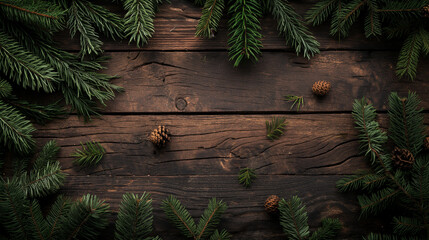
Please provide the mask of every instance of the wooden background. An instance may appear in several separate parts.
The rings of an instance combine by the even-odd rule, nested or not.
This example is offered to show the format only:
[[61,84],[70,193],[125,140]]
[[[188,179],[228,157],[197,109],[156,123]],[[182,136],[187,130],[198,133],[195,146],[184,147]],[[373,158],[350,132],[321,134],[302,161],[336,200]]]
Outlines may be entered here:
[[[358,220],[359,209],[354,195],[342,194],[335,189],[336,180],[367,166],[358,153],[358,141],[350,112],[354,99],[367,96],[379,111],[382,128],[387,126],[386,111],[387,97],[392,90],[404,95],[410,90],[418,93],[422,100],[422,107],[429,109],[429,70],[427,60],[420,63],[419,73],[414,82],[399,81],[394,72],[399,44],[382,41],[369,41],[364,39],[361,26],[357,24],[350,37],[339,42],[328,35],[329,25],[312,29],[321,44],[321,54],[309,61],[296,55],[277,34],[275,22],[269,17],[262,19],[264,50],[258,64],[249,63],[235,69],[228,60],[226,20],[213,40],[204,40],[193,37],[201,11],[187,0],[173,0],[161,7],[155,22],[156,33],[148,45],[141,50],[125,42],[105,41],[104,48],[110,59],[105,73],[122,76],[115,83],[125,88],[126,92],[120,94],[106,109],[102,118],[86,123],[74,116],[39,127],[36,137],[40,144],[54,138],[62,148],[60,160],[68,177],[62,193],[76,198],[86,193],[95,194],[110,204],[116,213],[123,193],[130,192],[137,193],[150,192],[154,200],[155,232],[165,239],[178,239],[180,235],[168,222],[159,207],[162,200],[171,194],[178,197],[196,219],[201,214],[211,197],[223,199],[229,206],[224,218],[223,226],[234,235],[233,239],[285,239],[277,220],[271,218],[264,212],[263,203],[267,196],[273,194],[288,198],[294,195],[299,195],[307,206],[312,230],[316,228],[323,217],[339,217],[344,225],[339,239],[359,239],[371,230],[380,231],[385,226],[379,221]],[[108,151],[100,165],[92,169],[81,170],[72,165],[71,153],[84,141],[99,141]],[[147,139],[150,132],[160,124],[168,126],[173,135],[171,144],[165,150],[157,151]],[[265,122],[274,116],[285,116],[287,120],[286,134],[277,141],[268,141],[265,136]],[[246,189],[237,183],[238,170],[245,167],[255,168],[259,176],[251,188]],[[333,83],[332,91],[323,99],[315,98],[311,92],[312,83],[324,79]],[[305,106],[300,112],[290,111],[290,104],[282,99],[289,94],[304,96]],[[79,50],[78,43],[65,34],[59,37],[62,46],[73,51]],[[294,7],[303,14],[314,1],[295,1]],[[103,239],[112,239],[113,229],[104,232]],[[429,124],[427,116],[424,123]]]

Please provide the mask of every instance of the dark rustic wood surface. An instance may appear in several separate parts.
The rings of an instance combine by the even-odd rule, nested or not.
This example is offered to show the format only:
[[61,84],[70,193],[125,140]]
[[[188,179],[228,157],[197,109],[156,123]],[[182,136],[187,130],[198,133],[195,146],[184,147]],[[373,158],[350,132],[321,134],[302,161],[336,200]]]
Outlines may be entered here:
[[[414,82],[399,81],[394,73],[398,43],[365,40],[359,26],[353,31],[350,38],[339,42],[328,35],[328,26],[314,28],[314,32],[321,44],[322,53],[309,61],[296,55],[277,34],[274,21],[268,17],[263,20],[264,47],[262,59],[256,64],[249,63],[234,69],[227,56],[227,29],[224,21],[215,40],[203,40],[193,37],[200,11],[186,0],[173,0],[161,7],[155,22],[156,33],[148,45],[139,49],[125,41],[121,43],[105,40],[104,49],[111,58],[104,72],[122,76],[114,82],[124,87],[126,92],[120,94],[105,110],[102,118],[86,123],[74,116],[42,126],[35,135],[40,145],[53,138],[61,145],[60,161],[68,177],[62,193],[76,198],[86,193],[96,194],[110,204],[115,214],[123,193],[130,192],[139,193],[150,192],[154,198],[155,232],[165,239],[180,239],[178,232],[172,228],[159,208],[161,201],[171,194],[176,195],[197,219],[212,196],[222,199],[229,205],[223,226],[235,235],[232,239],[285,239],[278,222],[263,211],[263,201],[268,195],[275,194],[287,198],[298,194],[307,206],[311,228],[315,230],[322,217],[339,217],[344,225],[339,239],[359,239],[371,230],[378,231],[386,226],[378,221],[358,220],[359,210],[354,195],[338,193],[335,187],[336,180],[368,166],[359,155],[357,133],[350,113],[353,99],[367,96],[380,112],[379,119],[383,128],[387,128],[386,104],[388,95],[392,90],[404,95],[410,90],[418,93],[422,100],[422,107],[429,109],[429,72],[427,59],[421,62],[418,77]],[[83,142],[90,140],[99,141],[106,149],[107,153],[99,165],[90,169],[80,169],[74,166],[70,154]],[[149,133],[160,124],[168,126],[173,134],[172,142],[166,149],[157,150],[146,140]],[[265,136],[265,121],[279,115],[287,117],[286,134],[277,141],[268,141]],[[237,172],[242,167],[255,168],[259,176],[251,188],[245,189],[237,183]],[[329,80],[333,86],[329,95],[321,99],[311,95],[311,85],[317,80]],[[290,109],[291,105],[282,99],[288,94],[305,96],[305,107],[299,112]],[[59,43],[69,50],[78,51],[78,42],[68,40],[68,34],[58,36]],[[297,11],[302,13],[311,6],[312,0],[294,2]],[[102,239],[112,239],[112,228],[103,234]],[[428,112],[424,124],[429,125]],[[120,9],[109,7],[121,14]]]

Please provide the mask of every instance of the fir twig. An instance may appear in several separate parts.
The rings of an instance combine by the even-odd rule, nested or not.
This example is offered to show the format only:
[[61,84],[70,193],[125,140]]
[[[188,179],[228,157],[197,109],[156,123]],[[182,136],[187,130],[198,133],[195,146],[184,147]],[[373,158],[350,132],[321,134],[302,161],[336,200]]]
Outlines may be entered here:
[[210,38],[214,37],[214,34],[217,30],[220,20],[222,16],[225,5],[224,0],[207,0],[204,5],[202,12],[202,15],[197,26],[196,31],[196,36],[206,38]]
[[241,183],[244,187],[248,188],[256,177],[256,173],[254,169],[248,168],[242,168],[244,169],[240,169],[238,178],[240,185]]
[[196,239],[197,233],[195,222],[194,220],[184,206],[175,197],[171,196],[164,200],[161,207],[168,218],[182,233],[185,237]]
[[286,118],[282,117],[275,117],[270,121],[272,122],[266,121],[266,124],[267,138],[271,140],[275,140],[279,138],[280,136],[284,134],[284,132],[286,125],[285,120],[286,122]]
[[74,163],[82,167],[88,167],[97,165],[104,155],[105,154],[105,150],[101,145],[100,143],[92,141],[93,142],[86,142],[85,145],[81,142],[82,150],[77,149],[76,152],[71,156],[75,157]]
[[286,96],[285,97],[285,101],[289,102],[293,102],[293,103],[290,109],[294,109],[293,108],[296,104],[296,108],[298,112],[302,106],[303,108],[304,104],[304,100],[303,96],[288,95]]
[[292,239],[306,239],[310,235],[308,223],[308,218],[306,210],[301,201],[297,196],[293,196],[290,200],[287,201],[283,199],[279,201],[280,221],[280,225],[282,226],[284,233]]

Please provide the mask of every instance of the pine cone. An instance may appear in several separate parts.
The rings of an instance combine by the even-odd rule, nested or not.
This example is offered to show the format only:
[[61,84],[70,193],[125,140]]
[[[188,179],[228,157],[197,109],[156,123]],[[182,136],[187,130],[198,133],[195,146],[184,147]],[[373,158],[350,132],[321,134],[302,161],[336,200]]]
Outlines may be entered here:
[[270,214],[274,214],[278,212],[278,208],[280,199],[279,197],[275,195],[270,195],[266,200],[264,205],[265,209],[266,212]]
[[331,87],[331,83],[326,81],[318,81],[313,84],[312,89],[313,93],[318,96],[322,96],[326,95],[329,91]]
[[415,160],[413,154],[407,149],[401,149],[397,147],[396,146],[392,153],[392,160],[395,166],[399,168],[406,169],[407,169],[411,168]]
[[171,138],[171,135],[168,129],[164,126],[159,125],[157,129],[154,129],[150,136],[149,135],[149,139],[156,147],[160,148],[165,147],[168,142],[170,142]]
[[429,150],[429,136],[425,138],[424,142],[424,146],[426,150]]

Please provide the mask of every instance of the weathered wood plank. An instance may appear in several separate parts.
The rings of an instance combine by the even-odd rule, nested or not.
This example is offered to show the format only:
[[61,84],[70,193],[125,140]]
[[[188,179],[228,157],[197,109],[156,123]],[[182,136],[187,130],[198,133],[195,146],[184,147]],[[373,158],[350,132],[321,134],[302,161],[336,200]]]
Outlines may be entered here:
[[[387,98],[392,90],[406,95],[409,90],[418,92],[422,100],[422,107],[429,109],[429,77],[428,59],[421,62],[417,77],[413,83],[396,78],[394,70],[397,56],[396,52],[340,51],[328,51],[309,61],[304,60],[292,53],[278,52],[265,53],[259,64],[248,64],[235,70],[228,61],[226,53],[212,52],[131,52],[127,53],[117,52],[108,54],[113,58],[108,62],[106,73],[123,76],[114,82],[124,87],[126,92],[120,94],[105,111],[109,112],[261,112],[274,111],[289,112],[291,104],[284,102],[284,96],[288,94],[304,96],[305,102],[304,112],[351,111],[353,100],[364,96],[368,97],[378,110],[385,110]],[[332,82],[332,90],[325,98],[321,99],[314,96],[311,91],[312,84],[320,79]]]
[[[164,116],[107,116],[86,124],[75,116],[40,127],[35,136],[40,144],[54,138],[62,148],[60,158],[63,168],[69,175],[80,175],[149,176],[204,175],[231,175],[236,176],[240,168],[249,167],[257,169],[258,175],[277,175],[292,174],[309,175],[332,174],[351,174],[368,165],[359,155],[359,143],[351,114],[306,114],[304,115],[287,115],[287,124],[285,136],[276,141],[271,141],[266,138],[265,121],[270,120],[272,116],[250,115]],[[72,164],[71,155],[80,144],[90,140],[99,141],[106,149],[107,153],[99,165],[94,168],[82,170]],[[159,124],[166,125],[173,133],[172,142],[164,149],[158,151],[146,138]],[[383,127],[387,125],[384,113],[381,122]]]
[[[155,20],[155,33],[148,45],[142,48],[142,50],[227,50],[227,36],[228,32],[226,16],[221,24],[215,39],[206,40],[195,37],[195,28],[201,15],[201,9],[193,5],[191,1],[183,0],[172,0],[170,4],[164,4],[160,7]],[[363,28],[358,24],[351,33],[349,38],[339,41],[329,35],[329,26],[327,25],[311,29],[318,40],[321,44],[321,49],[325,50],[332,49],[397,49],[397,44],[390,42],[364,39]],[[285,43],[284,39],[278,36],[277,28],[277,24],[272,17],[268,16],[261,20],[264,49],[269,50],[277,49],[288,50],[292,50]],[[116,41],[108,39],[104,39],[104,49],[108,51],[115,50],[134,50],[138,49],[134,43],[128,44],[128,40]],[[67,33],[63,33],[56,37],[61,46],[69,50],[78,50],[79,46],[78,37],[74,41],[70,41],[70,37]],[[311,7],[314,0],[304,0],[302,1],[295,1],[292,3],[298,13],[302,15]],[[124,14],[117,6],[109,6],[110,2],[106,2],[107,7],[118,13]]]
[[[323,217],[333,217],[340,218],[344,227],[338,239],[361,239],[361,235],[373,229],[381,229],[381,225],[362,222],[358,222],[359,210],[354,196],[339,193],[335,187],[335,182],[343,176],[321,176],[317,177],[299,176],[278,176],[260,176],[250,189],[246,189],[236,183],[236,176],[189,176],[157,177],[151,176],[143,177],[93,176],[89,177],[83,176],[77,176],[69,177],[63,191],[66,195],[77,198],[86,193],[95,194],[109,203],[115,213],[118,209],[122,194],[127,192],[140,193],[144,191],[151,193],[154,200],[154,221],[155,233],[166,239],[183,239],[175,228],[169,224],[160,207],[161,202],[170,194],[175,195],[187,208],[193,217],[197,219],[203,211],[212,196],[223,200],[230,206],[224,216],[223,226],[234,235],[232,239],[285,239],[278,222],[264,213],[263,204],[266,197],[272,194],[276,194],[282,197],[288,198],[294,195],[299,195],[307,206],[309,214],[309,222],[312,230],[316,228]],[[112,235],[107,232],[104,239],[112,239]]]

